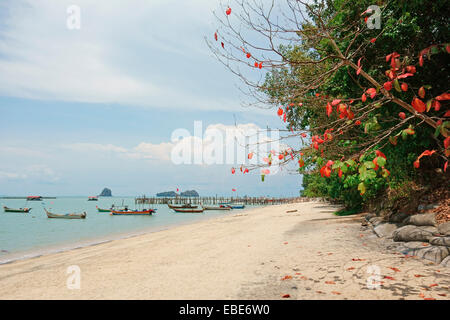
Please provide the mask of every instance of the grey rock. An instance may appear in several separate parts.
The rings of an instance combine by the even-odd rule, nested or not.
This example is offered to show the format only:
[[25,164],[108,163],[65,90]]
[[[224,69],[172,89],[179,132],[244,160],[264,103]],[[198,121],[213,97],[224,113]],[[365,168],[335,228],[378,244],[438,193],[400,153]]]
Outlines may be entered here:
[[437,264],[441,263],[446,257],[450,255],[450,248],[449,248],[445,246],[431,246],[424,248],[417,251],[415,255],[420,258],[432,261],[436,263]]
[[395,242],[396,241],[424,241],[428,242],[428,241],[432,236],[433,238],[433,233],[422,228],[415,226],[411,225],[407,225],[399,228],[394,231],[392,235]]
[[450,222],[446,222],[439,225],[438,226],[438,232],[443,235],[450,236]]
[[370,221],[370,219],[376,216],[374,213],[369,213],[365,215],[364,218],[368,221]]
[[108,188],[104,188],[100,194],[99,196],[102,197],[112,197],[112,193],[110,189]]
[[433,245],[446,246],[450,247],[450,236],[445,236],[447,237],[436,237],[430,238],[429,243]]
[[382,223],[383,223],[383,219],[379,217],[374,217],[369,220],[369,221],[374,227]]
[[383,237],[392,238],[393,234],[393,233],[397,228],[398,227],[394,224],[390,223],[384,223],[377,225],[374,229],[374,230],[378,237],[382,238]]
[[394,214],[393,214],[389,217],[389,221],[392,222],[396,223],[400,223],[405,220],[405,219],[409,217],[409,214],[402,212],[398,212]]
[[436,224],[435,213],[430,213],[428,214],[419,214],[413,215],[406,219],[405,219],[404,223],[407,224],[418,226],[436,226]]
[[440,264],[442,266],[446,267],[450,267],[450,255],[448,256],[444,259],[442,261]]
[[424,211],[433,209],[439,207],[439,205],[437,204],[422,204],[418,206],[418,211]]

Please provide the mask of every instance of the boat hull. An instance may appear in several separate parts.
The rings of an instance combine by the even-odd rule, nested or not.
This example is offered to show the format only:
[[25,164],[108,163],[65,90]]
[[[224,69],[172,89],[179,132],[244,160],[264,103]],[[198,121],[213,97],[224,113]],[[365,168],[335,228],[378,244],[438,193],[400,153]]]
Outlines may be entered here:
[[71,214],[54,214],[47,212],[47,216],[48,218],[57,219],[85,219],[86,217],[86,213],[78,214],[73,213]]
[[31,209],[32,208],[27,208],[15,209],[6,207],[2,207],[4,208],[4,212],[21,213],[28,213]]
[[223,206],[224,207],[203,207],[204,210],[229,210],[233,209],[231,207],[227,207]]
[[172,208],[175,212],[182,213],[201,213],[205,210],[203,209],[196,209],[182,208],[184,209],[180,208]]
[[111,210],[111,215],[151,215],[156,212],[152,208],[151,210],[137,211],[117,211]]
[[171,209],[194,209],[198,208],[198,206],[194,206],[189,204],[179,206],[175,205],[168,204],[168,207]]

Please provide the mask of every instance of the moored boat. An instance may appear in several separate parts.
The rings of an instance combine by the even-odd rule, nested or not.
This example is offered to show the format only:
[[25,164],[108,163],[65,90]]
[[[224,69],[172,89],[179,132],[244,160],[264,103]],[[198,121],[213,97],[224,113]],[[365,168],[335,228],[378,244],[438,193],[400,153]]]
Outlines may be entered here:
[[245,205],[244,204],[240,204],[224,203],[220,203],[221,206],[224,206],[229,207],[233,209],[244,209],[245,207]]
[[4,211],[4,212],[8,212],[21,213],[27,213],[32,209],[30,208],[21,208],[17,209],[11,208],[4,206],[3,205]]
[[27,201],[42,201],[42,196],[28,196],[27,199]]
[[151,215],[156,212],[156,209],[146,209],[142,210],[111,210],[111,215]]
[[207,206],[202,208],[205,210],[231,210],[232,208],[228,206]]
[[96,196],[90,196],[89,198],[88,196],[88,201],[98,201],[98,197]]
[[61,214],[57,214],[51,213],[44,208],[48,218],[52,218],[69,219],[85,219],[86,217],[86,212],[80,213],[75,213]]
[[193,209],[198,208],[198,206],[194,206],[190,204],[176,205],[167,204],[170,209],[189,209],[187,208]]
[[175,212],[184,213],[201,213],[205,210],[202,208],[172,208]]
[[113,208],[109,209],[105,209],[99,208],[97,205],[96,207],[99,213],[100,212],[110,212],[114,209]]

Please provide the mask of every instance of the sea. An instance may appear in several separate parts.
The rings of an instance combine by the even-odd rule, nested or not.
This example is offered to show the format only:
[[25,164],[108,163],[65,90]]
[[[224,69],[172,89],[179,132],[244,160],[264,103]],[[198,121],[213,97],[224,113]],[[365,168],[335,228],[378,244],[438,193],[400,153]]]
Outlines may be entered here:
[[[202,213],[176,213],[165,205],[146,205],[145,208],[153,208],[158,210],[152,216],[112,216],[109,212],[103,213],[98,212],[97,207],[107,209],[113,205],[118,206],[127,205],[130,209],[143,208],[134,204],[134,197],[102,197],[97,201],[87,201],[88,197],[59,197],[55,199],[45,199],[41,201],[27,201],[23,199],[0,199],[2,207],[0,214],[0,264],[8,263],[13,261],[102,243],[118,239],[126,238],[167,229],[175,226],[226,215],[252,208],[248,206],[244,209],[238,209],[227,211],[215,211],[209,210]],[[50,212],[60,214],[78,212],[86,212],[86,219],[49,219],[44,211],[44,207]],[[28,207],[33,209],[28,213],[12,213],[4,212],[3,207],[20,208]]]

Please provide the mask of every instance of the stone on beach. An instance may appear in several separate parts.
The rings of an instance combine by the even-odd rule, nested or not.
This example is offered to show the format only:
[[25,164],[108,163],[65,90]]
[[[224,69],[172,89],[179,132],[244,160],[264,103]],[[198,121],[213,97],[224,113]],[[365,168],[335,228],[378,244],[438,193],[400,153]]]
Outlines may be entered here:
[[399,228],[393,232],[393,237],[394,241],[424,241],[428,242],[430,238],[434,237],[433,236],[433,233],[422,228],[415,226],[411,225],[407,225]]
[[383,238],[383,237],[392,238],[393,234],[393,233],[397,228],[398,227],[394,224],[390,223],[384,223],[377,225],[374,229],[374,230],[378,237]]
[[405,219],[404,223],[407,224],[418,226],[436,226],[436,224],[435,213],[431,213],[427,214],[419,214],[413,215]]

